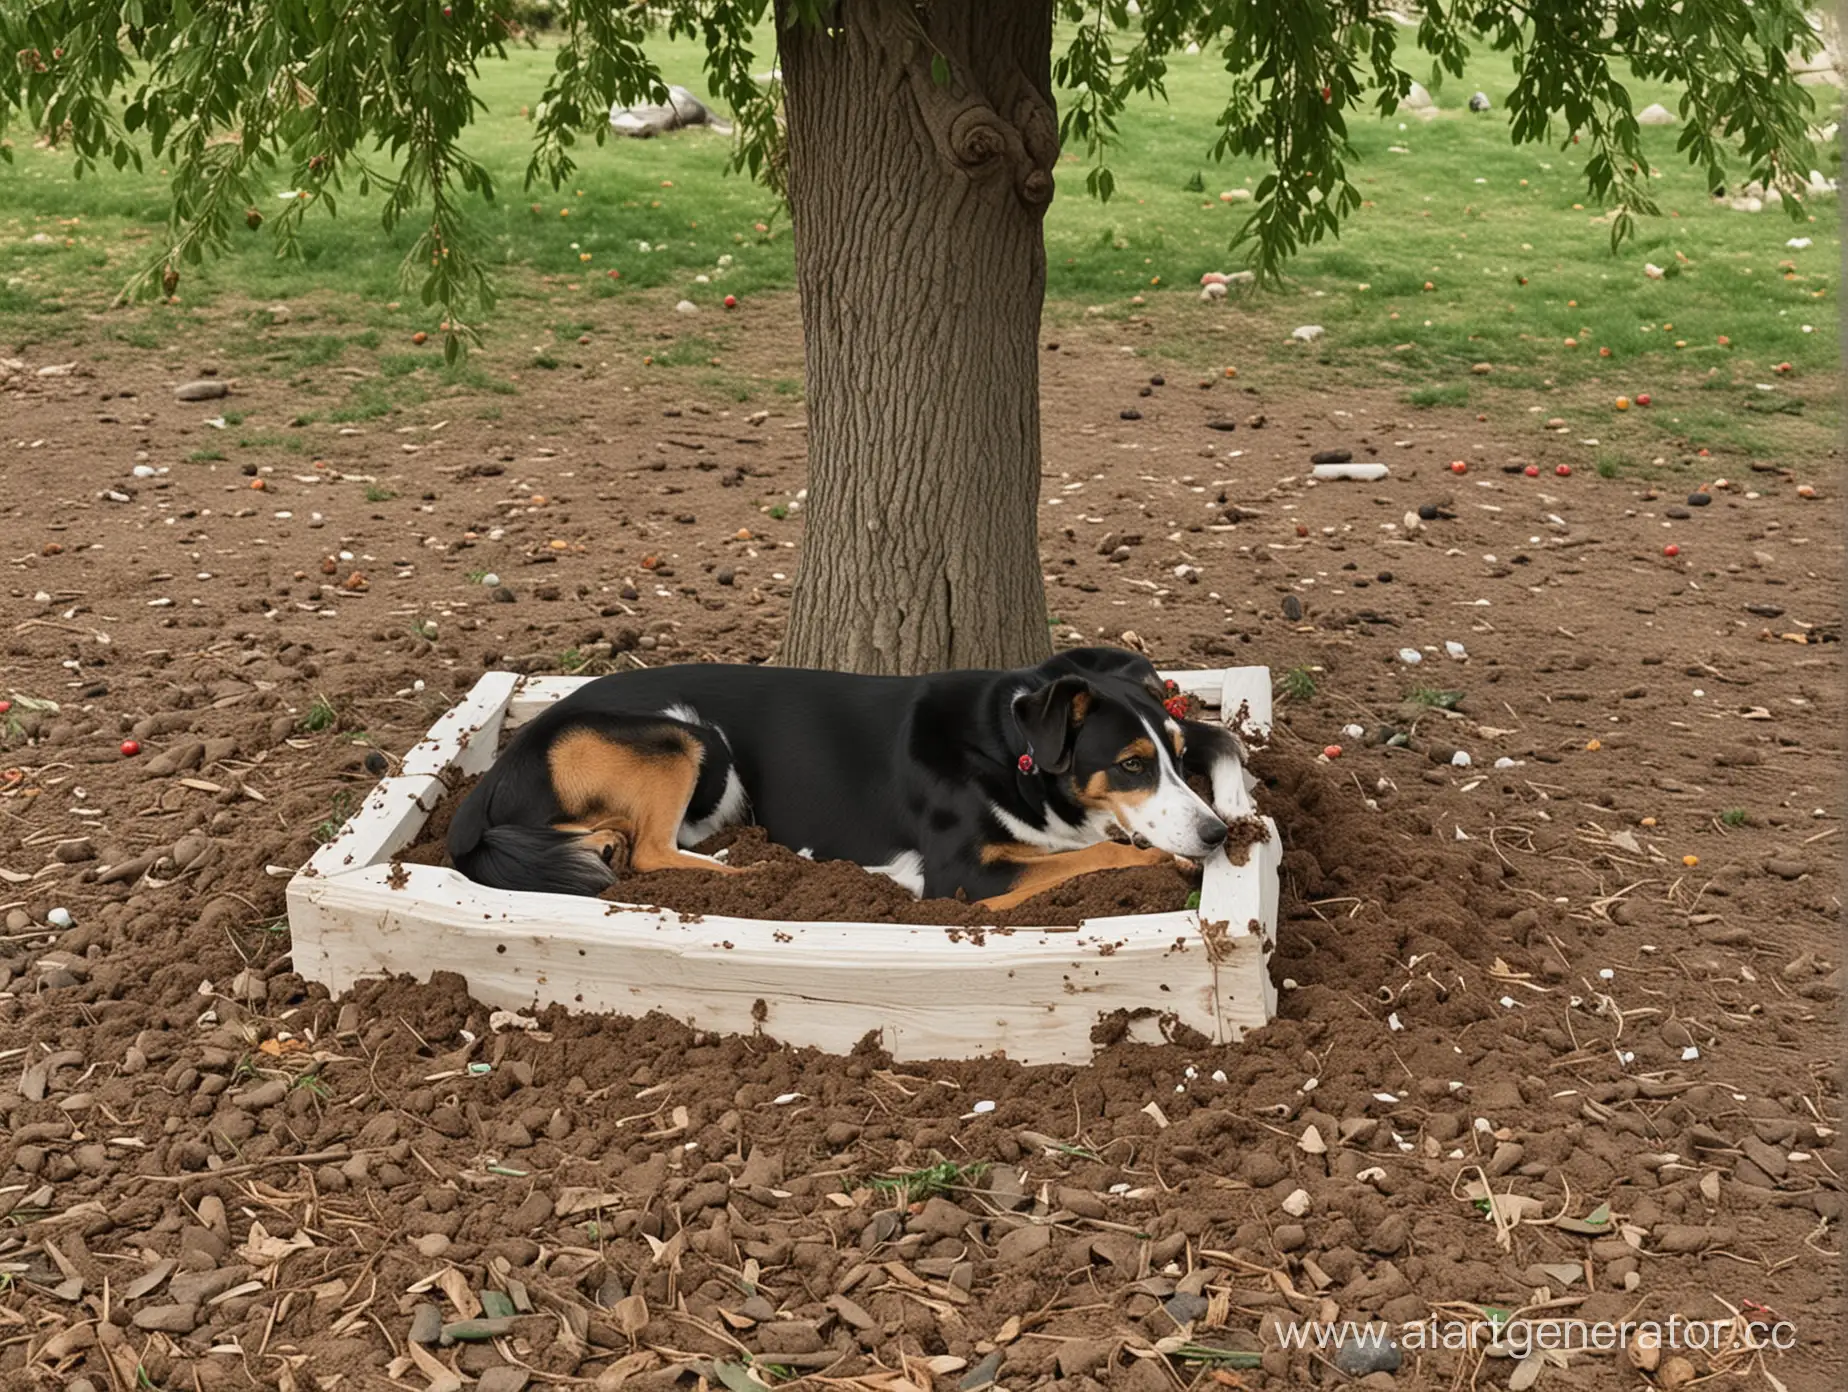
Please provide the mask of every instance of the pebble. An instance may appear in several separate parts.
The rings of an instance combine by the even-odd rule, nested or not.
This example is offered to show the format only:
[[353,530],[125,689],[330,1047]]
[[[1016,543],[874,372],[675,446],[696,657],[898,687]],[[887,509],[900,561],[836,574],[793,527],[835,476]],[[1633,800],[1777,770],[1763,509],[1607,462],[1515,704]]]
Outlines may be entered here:
[[1417,665],[1422,662],[1423,656],[1417,649],[1408,647],[1398,650],[1398,656],[1401,662],[1407,665]]
[[1710,494],[1696,491],[1688,495],[1687,502],[1690,507],[1704,507],[1710,505],[1713,500]]
[[440,1309],[433,1304],[423,1303],[413,1308],[408,1337],[411,1342],[427,1345],[435,1344],[441,1335],[443,1322]]
[[1440,510],[1436,504],[1423,504],[1417,510],[1417,516],[1424,521],[1433,521],[1438,519],[1440,515]]
[[481,1374],[475,1386],[475,1392],[523,1392],[528,1387],[531,1374],[525,1369],[502,1365],[486,1369]]
[[1141,412],[1132,408],[1128,408],[1120,411],[1120,418],[1127,421],[1132,421],[1142,419]]
[[1205,1314],[1209,1307],[1209,1300],[1201,1295],[1182,1292],[1170,1297],[1163,1305],[1164,1312],[1178,1327],[1190,1324]]
[[1282,602],[1282,611],[1287,619],[1293,622],[1298,621],[1303,617],[1303,607],[1300,599],[1295,595],[1286,595]]
[[995,1348],[970,1369],[957,1384],[958,1392],[973,1392],[993,1386],[998,1376],[1005,1351]]
[[176,389],[176,398],[184,403],[222,398],[229,394],[229,385],[221,380],[198,380],[183,384]]
[[500,586],[501,582],[500,578],[497,573],[487,572],[481,576],[481,584],[486,587],[492,589]]
[[1353,457],[1351,450],[1341,449],[1333,449],[1315,452],[1311,458],[1311,463],[1316,465],[1343,464],[1351,462]]
[[1349,1334],[1336,1350],[1333,1361],[1337,1369],[1348,1376],[1358,1378],[1380,1372],[1395,1373],[1402,1365],[1402,1354],[1397,1344],[1387,1337],[1384,1326],[1368,1327],[1366,1332]]
[[61,907],[55,907],[47,913],[46,920],[50,926],[60,929],[70,929],[74,924],[73,917],[68,909]]
[[134,1315],[133,1322],[137,1328],[146,1331],[180,1335],[189,1334],[198,1326],[199,1307],[191,1304],[167,1304],[145,1308]]

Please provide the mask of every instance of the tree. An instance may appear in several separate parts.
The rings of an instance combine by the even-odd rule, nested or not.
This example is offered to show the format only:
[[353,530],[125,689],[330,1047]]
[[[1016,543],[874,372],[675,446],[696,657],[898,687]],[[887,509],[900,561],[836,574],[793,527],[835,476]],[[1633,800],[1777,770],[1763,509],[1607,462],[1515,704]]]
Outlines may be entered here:
[[[539,106],[529,182],[563,183],[581,134],[605,138],[608,105],[663,95],[646,43],[660,28],[704,39],[710,86],[739,116],[738,166],[788,191],[806,335],[811,472],[809,526],[781,660],[886,672],[1033,662],[1050,651],[1035,533],[1040,468],[1037,337],[1044,287],[1043,220],[1061,147],[1083,151],[1092,195],[1110,197],[1109,140],[1130,97],[1162,94],[1168,56],[1194,43],[1222,58],[1229,80],[1213,155],[1255,157],[1270,166],[1236,242],[1266,281],[1304,244],[1335,234],[1361,200],[1348,175],[1347,117],[1368,105],[1389,116],[1413,79],[1399,61],[1400,26],[1379,0],[1031,0],[775,0],[782,83],[759,84],[754,34],[771,0],[573,1],[557,24],[556,67]],[[450,327],[445,350],[454,358],[493,299],[458,194],[493,196],[492,180],[461,143],[479,103],[469,88],[479,62],[519,35],[517,0],[0,0],[0,45],[17,59],[0,72],[0,136],[11,118],[65,134],[80,170],[140,162],[144,147],[173,168],[170,246],[140,282],[222,247],[259,202],[258,181],[283,171],[300,194],[275,221],[285,249],[310,207],[334,210],[348,187],[381,192],[383,220],[428,219],[407,267]],[[1811,102],[1792,70],[1820,44],[1798,0],[1427,0],[1416,44],[1456,76],[1474,42],[1512,53],[1517,79],[1507,105],[1514,140],[1578,142],[1591,198],[1614,207],[1613,247],[1654,212],[1639,129],[1618,66],[1681,87],[1682,151],[1718,184],[1732,151],[1800,217]],[[1054,61],[1055,16],[1071,35]]]

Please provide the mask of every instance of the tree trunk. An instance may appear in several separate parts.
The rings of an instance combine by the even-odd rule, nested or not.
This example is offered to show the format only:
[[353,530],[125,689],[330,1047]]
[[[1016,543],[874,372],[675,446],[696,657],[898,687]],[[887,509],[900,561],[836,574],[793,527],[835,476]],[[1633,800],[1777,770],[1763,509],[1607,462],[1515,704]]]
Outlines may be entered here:
[[845,0],[816,28],[779,16],[794,234],[806,349],[810,479],[806,530],[781,663],[907,675],[949,667],[1018,666],[1043,660],[1051,648],[1037,540],[1040,446],[1037,353],[1045,274],[1042,225],[1058,146],[1050,76],[1052,0]]

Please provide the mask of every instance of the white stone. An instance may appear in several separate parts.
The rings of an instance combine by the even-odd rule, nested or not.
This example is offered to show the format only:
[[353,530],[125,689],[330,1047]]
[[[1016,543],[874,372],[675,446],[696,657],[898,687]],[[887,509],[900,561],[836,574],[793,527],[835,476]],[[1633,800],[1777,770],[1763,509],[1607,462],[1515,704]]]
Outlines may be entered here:
[[1414,111],[1424,111],[1434,109],[1436,105],[1429,91],[1421,84],[1414,81],[1406,95],[1399,100],[1400,109]]
[[1306,343],[1311,343],[1323,336],[1325,331],[1321,325],[1304,325],[1296,328],[1292,333],[1292,339]]
[[683,299],[676,304],[675,309],[678,313],[691,315],[698,313],[698,306],[689,300]]
[[1293,1217],[1301,1217],[1307,1214],[1311,1206],[1311,1198],[1305,1190],[1298,1188],[1286,1197],[1280,1205],[1285,1213]]
[[1636,119],[1640,126],[1671,126],[1679,123],[1679,118],[1660,103],[1652,103],[1637,114]]
[[73,926],[74,920],[69,910],[62,907],[54,907],[47,914],[47,921],[51,926],[61,929],[68,929]]

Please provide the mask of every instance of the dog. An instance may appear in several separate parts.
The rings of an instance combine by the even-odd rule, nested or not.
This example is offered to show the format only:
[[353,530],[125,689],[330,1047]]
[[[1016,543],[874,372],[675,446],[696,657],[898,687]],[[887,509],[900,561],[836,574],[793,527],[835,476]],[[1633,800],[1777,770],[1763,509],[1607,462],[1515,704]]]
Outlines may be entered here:
[[[726,874],[749,872],[689,850],[725,827],[755,822],[774,841],[809,858],[850,860],[922,897],[959,896],[999,911],[1093,870],[1200,860],[1223,846],[1230,821],[1251,813],[1243,747],[1231,730],[1169,713],[1173,695],[1145,657],[1113,648],[1070,650],[1021,670],[962,670],[909,678],[745,665],[691,664],[624,672],[590,681],[525,725],[457,810],[446,843],[453,866],[476,882],[500,889],[597,895],[615,883],[618,849],[633,872],[685,867]],[[1210,803],[1189,788],[1189,773],[1209,780]],[[1146,847],[1111,838],[1113,829],[1144,840]]]

